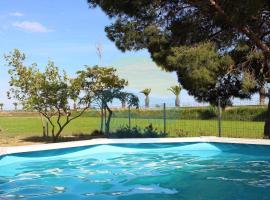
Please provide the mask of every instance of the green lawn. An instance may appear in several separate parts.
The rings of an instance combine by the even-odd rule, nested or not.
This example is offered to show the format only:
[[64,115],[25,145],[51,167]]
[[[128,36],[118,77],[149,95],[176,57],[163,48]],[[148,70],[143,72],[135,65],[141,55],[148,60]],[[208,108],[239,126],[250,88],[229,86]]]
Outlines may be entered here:
[[[176,136],[207,136],[211,135],[212,136],[218,136],[218,122],[215,120],[176,120],[170,119],[172,120],[167,120],[166,125],[166,130],[169,135],[173,137]],[[222,121],[222,137],[235,137],[256,138],[263,138],[263,132],[264,122],[239,121]],[[144,127],[152,123],[154,127],[158,129],[159,131],[163,131],[163,119],[135,119],[131,121],[132,126],[136,125],[140,127]],[[127,120],[123,119],[116,119],[112,121],[112,130],[119,126],[119,124],[122,123],[122,125],[127,124]]]
[[[8,138],[11,137],[18,137],[39,136],[42,134],[41,121],[39,117],[0,117],[0,126],[1,130],[0,135],[0,140],[2,136]],[[218,131],[217,120],[179,120],[173,119],[167,121],[166,129],[170,136],[196,136],[217,135]],[[222,121],[222,136],[227,137],[235,137],[258,138],[263,138],[263,122],[239,121]],[[64,129],[63,135],[84,134],[90,134],[94,129],[99,129],[100,119],[97,117],[81,117],[72,122]],[[143,128],[152,123],[153,127],[158,129],[159,131],[163,131],[163,119],[131,119],[131,126],[138,126]],[[114,118],[111,123],[111,130],[114,130],[120,127],[128,124],[127,118]]]

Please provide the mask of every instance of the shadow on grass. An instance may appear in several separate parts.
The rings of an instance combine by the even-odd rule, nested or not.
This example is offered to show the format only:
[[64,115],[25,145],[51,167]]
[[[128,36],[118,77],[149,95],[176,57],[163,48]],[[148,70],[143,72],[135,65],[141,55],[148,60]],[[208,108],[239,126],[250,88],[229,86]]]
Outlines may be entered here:
[[[84,133],[78,134],[74,134],[70,136],[62,136],[57,139],[56,143],[62,142],[78,141],[83,140],[87,140],[99,138],[104,138],[106,137],[102,134],[93,132],[92,134],[82,134]],[[27,137],[20,139],[25,142],[38,143],[54,143],[56,142],[53,142],[53,138],[52,137],[34,136],[29,136],[31,137]]]
[[[150,124],[143,129],[137,126],[130,128],[127,126],[122,127],[110,133],[108,137],[111,138],[156,138],[165,137],[169,136],[165,133],[160,132],[155,128],[154,128],[152,124]],[[90,134],[86,134],[82,133],[78,134],[74,134],[70,136],[62,136],[57,139],[57,141],[53,141],[53,137],[34,136],[26,137],[21,139],[21,141],[25,142],[36,143],[51,143],[68,142],[72,141],[89,140],[99,138],[107,138],[103,133],[97,130],[95,130]]]

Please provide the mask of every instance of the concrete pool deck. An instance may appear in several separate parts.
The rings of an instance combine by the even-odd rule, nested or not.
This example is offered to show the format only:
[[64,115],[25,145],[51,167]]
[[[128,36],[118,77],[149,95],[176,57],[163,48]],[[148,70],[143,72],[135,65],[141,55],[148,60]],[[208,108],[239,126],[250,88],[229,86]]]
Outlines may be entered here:
[[69,142],[54,143],[44,144],[30,145],[22,146],[0,147],[0,156],[5,155],[16,153],[29,152],[47,150],[59,149],[75,147],[79,147],[95,145],[106,144],[114,144],[137,143],[170,143],[193,142],[203,142],[220,143],[243,144],[269,145],[270,145],[270,140],[264,139],[256,139],[234,138],[229,138],[209,136],[205,136],[203,137],[193,137],[171,138],[149,138],[141,139],[143,138],[113,139],[108,139],[104,138],[100,139],[95,139],[79,141]]

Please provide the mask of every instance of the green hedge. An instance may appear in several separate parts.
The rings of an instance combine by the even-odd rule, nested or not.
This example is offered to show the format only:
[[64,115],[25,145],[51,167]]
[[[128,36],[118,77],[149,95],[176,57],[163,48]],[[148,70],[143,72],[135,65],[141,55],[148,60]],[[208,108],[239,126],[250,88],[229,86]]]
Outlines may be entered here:
[[245,121],[263,121],[265,120],[267,108],[266,107],[252,106],[246,106],[244,107],[233,107],[226,110],[222,113],[222,117],[224,120],[228,120]]
[[[266,107],[260,106],[241,106],[237,107],[230,107],[222,111],[222,120],[251,121],[264,121],[266,114]],[[201,119],[203,120],[216,119],[218,115],[218,111],[217,108],[209,106],[209,107],[184,108],[166,108],[166,115],[167,119],[186,119],[184,120],[193,119]],[[163,109],[131,109],[131,118],[144,119],[163,119]],[[114,110],[113,115],[114,118],[128,118],[128,111],[126,108],[125,110],[121,109],[116,109],[118,110]],[[87,117],[100,117],[100,110],[92,110],[87,112],[82,116]]]
[[[266,110],[267,110],[266,106],[237,106],[233,107],[229,107],[222,111],[222,119],[230,121],[264,121],[266,114]],[[167,119],[174,119],[195,120],[193,119],[205,120],[216,119],[218,114],[217,108],[210,106],[208,107],[197,107],[175,108],[167,108],[166,113]],[[164,112],[162,108],[157,108],[153,109],[131,109],[131,118],[136,119],[163,119]],[[23,117],[40,116],[35,112],[26,112],[21,111],[17,112],[0,112],[0,116],[7,117]],[[113,116],[115,118],[128,118],[128,109],[114,109]],[[100,117],[100,109],[93,109],[84,113],[82,117]]]

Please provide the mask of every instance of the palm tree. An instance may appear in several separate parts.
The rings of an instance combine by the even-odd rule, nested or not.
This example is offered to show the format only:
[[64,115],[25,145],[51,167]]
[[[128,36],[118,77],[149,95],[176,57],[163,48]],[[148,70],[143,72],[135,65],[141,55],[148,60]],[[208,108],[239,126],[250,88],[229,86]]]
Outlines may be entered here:
[[121,100],[121,106],[123,109],[126,108],[126,101],[125,100]]
[[128,99],[128,94],[126,93],[122,93],[119,95],[119,99],[121,102],[121,106],[123,109],[126,108],[126,103]]
[[15,110],[16,112],[17,110],[18,103],[16,102],[13,103]]
[[180,106],[180,101],[179,97],[182,87],[179,85],[174,85],[176,86],[171,86],[168,90],[172,92],[176,97],[175,102],[175,106],[178,107]]
[[149,95],[151,91],[151,88],[147,88],[139,92],[142,93],[145,95],[145,107],[148,108],[149,108],[149,104],[150,100],[149,99]]
[[2,112],[3,110],[3,108],[4,104],[2,103],[0,103],[0,108]]

